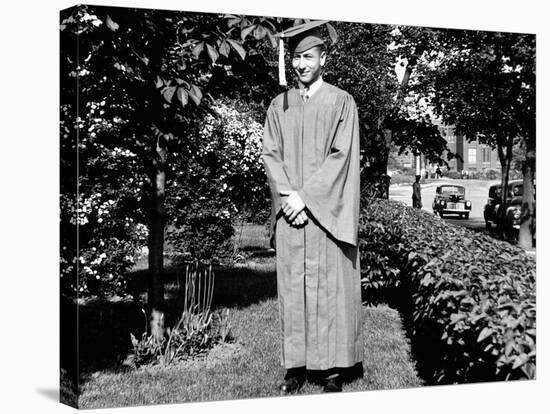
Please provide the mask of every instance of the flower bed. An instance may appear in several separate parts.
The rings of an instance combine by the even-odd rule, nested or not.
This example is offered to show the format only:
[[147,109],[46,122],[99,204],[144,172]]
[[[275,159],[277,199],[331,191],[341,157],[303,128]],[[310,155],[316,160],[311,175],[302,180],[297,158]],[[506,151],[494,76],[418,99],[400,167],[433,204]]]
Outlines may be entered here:
[[397,202],[375,199],[364,203],[360,223],[360,245],[363,285],[371,298],[378,293],[385,294],[398,292],[400,310],[410,317],[412,342],[420,345],[431,361],[428,375],[434,383],[456,383],[529,378],[535,378],[536,368],[536,261],[521,249],[483,234],[449,224],[438,217],[424,211],[413,209]]

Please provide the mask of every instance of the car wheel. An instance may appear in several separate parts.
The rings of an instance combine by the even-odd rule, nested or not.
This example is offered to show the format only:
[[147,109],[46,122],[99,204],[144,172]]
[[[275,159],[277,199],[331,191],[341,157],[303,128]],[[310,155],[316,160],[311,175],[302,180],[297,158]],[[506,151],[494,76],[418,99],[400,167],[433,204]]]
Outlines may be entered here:
[[465,213],[464,216],[465,219],[469,219],[469,213]]

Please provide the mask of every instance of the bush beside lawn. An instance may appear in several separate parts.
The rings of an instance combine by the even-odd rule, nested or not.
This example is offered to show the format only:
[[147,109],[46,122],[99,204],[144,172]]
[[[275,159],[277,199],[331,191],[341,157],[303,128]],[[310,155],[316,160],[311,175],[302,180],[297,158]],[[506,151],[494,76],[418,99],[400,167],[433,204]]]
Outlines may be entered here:
[[369,298],[383,297],[388,300],[395,300],[404,314],[410,316],[410,330],[413,343],[430,357],[430,366],[427,375],[433,383],[457,383],[528,378],[535,378],[536,368],[536,293],[536,260],[521,249],[483,234],[452,225],[427,212],[410,208],[401,203],[385,200],[370,200],[363,205],[360,223],[360,244],[363,283]]

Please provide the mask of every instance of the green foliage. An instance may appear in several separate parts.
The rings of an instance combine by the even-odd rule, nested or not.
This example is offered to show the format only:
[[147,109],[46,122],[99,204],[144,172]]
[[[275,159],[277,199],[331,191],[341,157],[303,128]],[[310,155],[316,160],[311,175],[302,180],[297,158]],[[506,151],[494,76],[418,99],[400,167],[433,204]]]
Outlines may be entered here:
[[360,246],[364,287],[373,294],[378,289],[399,289],[410,302],[413,338],[420,340],[432,349],[433,378],[436,382],[447,383],[526,378],[535,378],[536,354],[535,262],[522,249],[461,227],[449,225],[434,215],[407,207],[400,203],[373,199],[364,201],[360,225]]

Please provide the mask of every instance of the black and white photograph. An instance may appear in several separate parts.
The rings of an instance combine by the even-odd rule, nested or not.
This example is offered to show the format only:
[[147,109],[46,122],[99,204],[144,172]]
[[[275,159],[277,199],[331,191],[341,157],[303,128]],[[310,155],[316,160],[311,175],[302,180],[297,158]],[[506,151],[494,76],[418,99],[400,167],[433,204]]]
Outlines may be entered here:
[[[246,411],[250,409],[303,410],[312,402],[314,411],[395,409],[395,404],[425,412],[495,407],[536,412],[545,370],[537,361],[543,341],[541,242],[537,242],[537,204],[545,205],[537,186],[542,153],[541,25],[486,25],[462,20],[412,19],[362,11],[359,15],[287,5],[276,8],[222,4],[122,2],[52,5],[47,25],[55,28],[50,80],[34,74],[58,96],[27,107],[27,114],[47,106],[49,159],[53,185],[35,208],[50,204],[47,256],[39,284],[23,282],[40,294],[40,283],[56,286],[44,301],[56,311],[31,310],[45,329],[48,334],[32,333],[33,321],[19,320],[31,332],[30,347],[40,353],[40,342],[53,342],[54,355],[42,355],[57,384],[35,386],[35,393],[54,409],[202,409]],[[12,243],[28,251],[13,272],[24,272],[20,266],[42,266],[22,237]],[[15,306],[24,308],[21,277]],[[40,192],[40,172],[27,180]],[[31,238],[37,223],[20,232]]]

